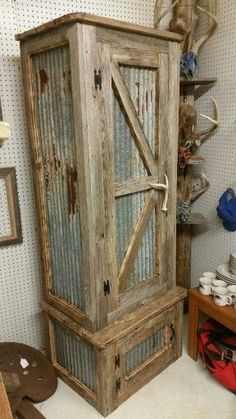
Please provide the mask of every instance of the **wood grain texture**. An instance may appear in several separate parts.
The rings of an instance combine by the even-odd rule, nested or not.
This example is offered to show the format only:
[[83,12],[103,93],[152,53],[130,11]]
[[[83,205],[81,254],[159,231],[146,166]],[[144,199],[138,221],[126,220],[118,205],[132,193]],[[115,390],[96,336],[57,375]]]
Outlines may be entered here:
[[97,370],[98,390],[97,394],[98,398],[98,410],[105,416],[111,413],[114,409],[114,407],[117,403],[117,395],[115,383],[116,371],[115,359],[116,353],[116,345],[111,345],[105,349],[98,351],[97,356]]
[[116,197],[121,196],[152,189],[150,185],[151,182],[157,183],[158,181],[157,177],[155,176],[147,176],[145,177],[133,180],[131,179],[127,181],[120,183],[115,183],[114,187],[115,191],[115,195]]
[[45,284],[44,289],[45,297],[51,288],[51,277],[52,275],[50,265],[49,245],[48,234],[48,226],[46,212],[46,205],[44,191],[44,183],[42,175],[42,169],[43,165],[40,144],[35,107],[35,80],[33,80],[33,76],[31,58],[28,52],[27,44],[21,46],[21,57],[22,75],[23,81],[27,124],[28,132],[28,136],[31,152],[31,156],[36,203],[39,228],[40,246],[41,251],[43,275]]
[[13,419],[13,418],[10,407],[6,391],[1,373],[0,371],[0,415],[1,419]]
[[177,94],[179,98],[179,67],[180,45],[176,43],[169,43],[169,100],[169,111],[168,115],[169,117],[167,127],[168,125],[169,150],[166,149],[167,154],[166,159],[166,169],[170,179],[171,179],[169,186],[169,208],[167,220],[166,254],[168,256],[165,262],[166,263],[168,287],[174,287],[176,283],[176,198],[177,176],[177,161],[176,157],[178,146],[178,126],[179,104],[178,100],[175,99]]
[[124,32],[120,30],[116,30],[108,28],[96,27],[97,41],[103,43],[110,45],[114,49],[118,48],[122,48],[125,46],[129,48],[138,49],[142,48],[147,51],[147,55],[149,53],[158,55],[159,52],[167,53],[167,55],[169,51],[168,44],[168,40],[164,40],[160,38],[155,38],[143,35]]
[[[114,213],[113,190],[112,177],[113,179],[111,132],[111,90],[110,61],[109,49],[104,46],[96,44],[95,28],[81,25],[79,28],[80,33],[79,38],[82,43],[79,56],[80,64],[80,74],[84,74],[80,81],[80,86],[86,105],[83,110],[84,118],[82,118],[83,132],[84,140],[87,144],[88,150],[88,163],[85,167],[86,172],[86,176],[89,180],[89,188],[86,192],[90,204],[87,211],[91,214],[91,221],[86,225],[87,233],[89,237],[90,247],[89,258],[91,269],[92,280],[94,285],[97,305],[96,310],[93,314],[93,318],[97,328],[104,326],[107,322],[107,312],[115,308],[117,304],[117,295],[116,266],[115,261],[116,259],[114,241],[115,234],[114,227]],[[102,89],[96,89],[94,82],[94,71],[101,71],[102,77]],[[110,283],[111,291],[109,295],[104,295],[104,284],[108,279]]]
[[177,276],[176,274],[177,285],[183,287],[187,289],[190,288],[191,282],[190,283],[191,261],[191,225],[182,225],[180,223],[177,227],[177,242],[176,246],[177,246],[176,268]]
[[75,25],[68,32],[68,36],[70,44],[71,76],[74,116],[76,142],[77,144],[76,150],[77,162],[79,168],[78,173],[79,197],[81,216],[81,234],[83,238],[82,243],[83,267],[82,269],[84,281],[85,309],[85,314],[91,321],[92,328],[96,327],[95,326],[97,314],[96,310],[96,284],[94,280],[94,263],[96,259],[94,245],[95,247],[95,240],[93,228],[94,222],[92,206],[90,166],[90,154],[88,138],[90,136],[87,109],[82,103],[86,103],[88,93],[87,91],[89,79],[83,80],[83,75],[87,73],[84,50],[86,46],[85,34],[81,25]]
[[112,59],[114,62],[121,63],[124,65],[126,64],[130,66],[140,66],[149,68],[153,68],[155,69],[159,67],[159,55],[157,54],[152,50],[147,51],[144,49],[143,51],[141,47],[139,49],[138,55],[136,49],[127,47],[122,47],[124,48],[115,48],[113,53],[112,51]]
[[60,26],[77,22],[91,24],[95,26],[117,29],[124,31],[140,34],[163,39],[171,40],[182,41],[182,36],[173,32],[161,31],[147,27],[130,23],[123,22],[116,20],[111,19],[97,16],[91,14],[83,13],[71,13],[41,25],[33,29],[24,32],[15,36],[16,40],[22,41],[34,36],[54,29]]
[[7,199],[7,204],[9,221],[10,225],[10,234],[6,235],[0,236],[0,246],[3,246],[13,244],[22,243],[23,239],[22,232],[20,214],[20,209],[19,204],[17,187],[16,180],[16,169],[13,167],[5,167],[0,169],[0,180],[4,182]]

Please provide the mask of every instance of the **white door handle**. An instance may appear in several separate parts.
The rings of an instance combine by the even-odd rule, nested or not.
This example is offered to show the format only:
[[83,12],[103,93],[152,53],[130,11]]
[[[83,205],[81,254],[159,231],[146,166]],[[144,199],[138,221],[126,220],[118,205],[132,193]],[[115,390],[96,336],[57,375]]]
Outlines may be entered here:
[[169,183],[168,178],[166,174],[164,174],[165,178],[165,184],[153,183],[149,183],[149,185],[153,188],[157,190],[164,190],[165,192],[164,200],[163,204],[162,209],[163,212],[167,212],[168,210],[167,206],[169,190]]

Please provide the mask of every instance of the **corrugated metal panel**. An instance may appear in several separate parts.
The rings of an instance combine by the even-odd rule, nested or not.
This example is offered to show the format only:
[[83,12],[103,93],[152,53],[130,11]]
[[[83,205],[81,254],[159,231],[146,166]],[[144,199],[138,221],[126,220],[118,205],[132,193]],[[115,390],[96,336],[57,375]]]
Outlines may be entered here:
[[37,109],[39,130],[44,168],[45,194],[46,198],[52,273],[52,291],[61,297],[80,308],[84,309],[84,297],[83,280],[81,272],[82,259],[81,252],[81,232],[79,208],[76,154],[76,146],[74,128],[70,73],[69,46],[64,46],[42,52],[33,56],[33,62],[35,71],[37,90]]
[[[156,71],[142,68],[135,68],[120,66],[120,70],[129,93],[146,136],[151,149],[155,154],[156,126]],[[130,129],[118,100],[114,94],[113,107],[114,149],[115,182],[121,182],[130,179],[140,178],[148,175],[133,138]],[[116,242],[118,267],[120,267],[131,238],[136,222],[144,204],[147,193],[142,192],[120,197],[116,199],[116,227],[117,235]],[[150,220],[139,249],[137,257],[132,271],[127,279],[126,283],[127,289],[142,281],[155,275],[155,218],[153,214]]]
[[54,330],[56,353],[56,359],[57,363],[67,370],[69,373],[77,378],[84,384],[96,393],[97,383],[96,379],[97,375],[96,368],[96,356],[95,352],[92,347],[77,337],[70,331],[61,327],[56,321],[54,324]]
[[150,219],[147,227],[144,234],[136,257],[134,261],[134,266],[129,275],[127,282],[127,289],[145,280],[154,276],[156,267],[155,266],[155,260],[156,262],[155,253],[155,248],[156,244],[155,235],[155,213],[154,211]]
[[[156,127],[156,71],[147,69],[126,67],[121,66],[120,70],[126,86],[132,100],[141,124],[150,146],[153,152],[155,151]],[[115,178],[116,182],[120,182],[126,180],[146,176],[147,172],[140,157],[124,115],[118,101],[114,94],[113,107],[114,146],[114,156]]]
[[138,344],[138,345],[134,347],[125,354],[125,371],[127,375],[136,368],[142,363],[153,355],[161,350],[164,346],[164,329],[160,329],[143,341]]
[[[144,192],[141,192],[130,195],[123,196],[116,199],[116,251],[118,268],[120,268],[136,224],[148,193]],[[140,245],[137,256],[134,262],[134,266],[126,282],[126,288],[129,288],[151,277],[155,274],[155,217],[155,213],[153,212]]]

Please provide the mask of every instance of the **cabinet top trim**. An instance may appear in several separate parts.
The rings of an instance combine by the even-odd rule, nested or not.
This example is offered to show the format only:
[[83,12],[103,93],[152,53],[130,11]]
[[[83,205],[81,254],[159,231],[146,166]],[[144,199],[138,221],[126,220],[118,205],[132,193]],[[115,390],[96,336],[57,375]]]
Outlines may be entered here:
[[163,31],[148,27],[131,23],[116,20],[85,13],[71,13],[55,19],[51,21],[16,35],[15,39],[19,41],[24,41],[35,36],[49,31],[64,25],[78,22],[92,25],[102,27],[110,28],[138,34],[145,35],[161,39],[180,42],[182,41],[182,36],[173,32]]

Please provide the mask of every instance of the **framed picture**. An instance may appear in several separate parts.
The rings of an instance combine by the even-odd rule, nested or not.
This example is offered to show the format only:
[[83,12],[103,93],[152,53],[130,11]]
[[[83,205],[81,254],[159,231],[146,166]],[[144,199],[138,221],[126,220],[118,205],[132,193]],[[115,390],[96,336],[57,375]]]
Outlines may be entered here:
[[16,180],[16,172],[14,167],[9,167],[5,168],[0,168],[0,246],[4,246],[6,245],[20,243],[23,241],[22,237],[22,233],[20,217],[19,205]]

